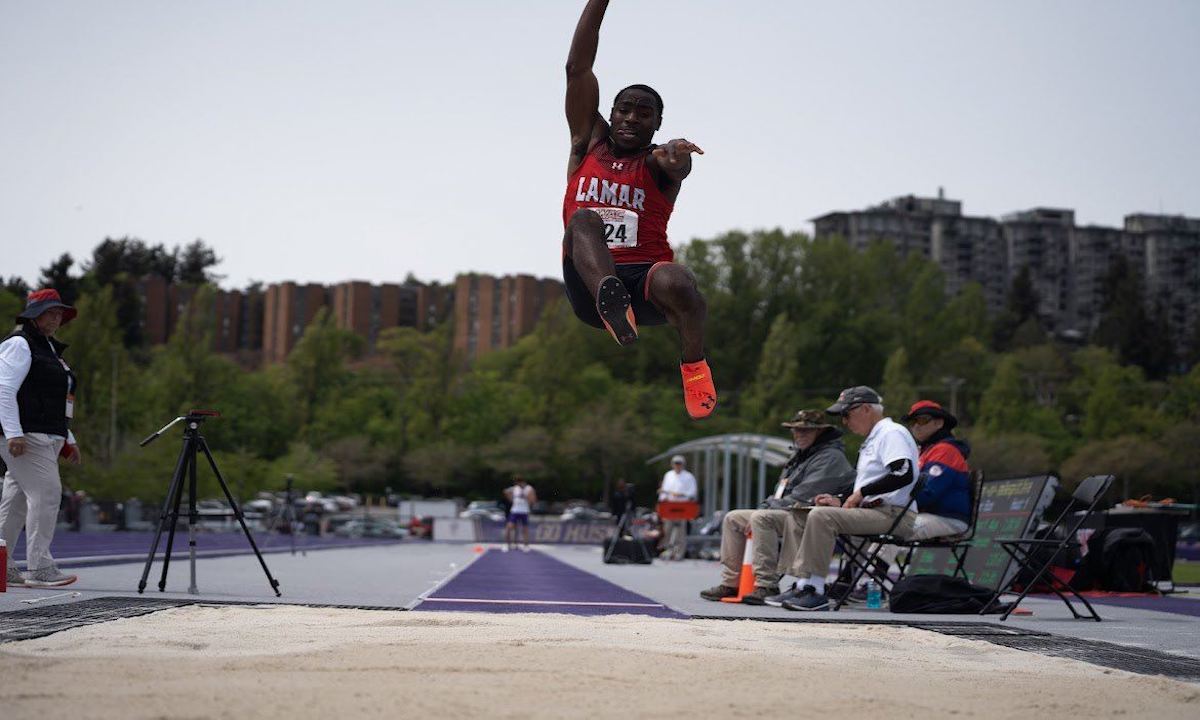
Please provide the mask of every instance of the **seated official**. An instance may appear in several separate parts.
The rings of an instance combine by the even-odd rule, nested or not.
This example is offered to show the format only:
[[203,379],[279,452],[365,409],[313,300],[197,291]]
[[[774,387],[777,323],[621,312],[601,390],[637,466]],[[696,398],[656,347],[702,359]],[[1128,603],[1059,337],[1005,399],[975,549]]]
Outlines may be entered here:
[[903,426],[884,416],[881,396],[868,386],[856,386],[843,391],[837,400],[826,412],[840,417],[842,422],[850,431],[866,437],[859,452],[853,493],[842,502],[830,494],[814,497],[814,507],[795,510],[789,515],[800,535],[799,551],[788,573],[799,579],[791,589],[767,601],[790,610],[826,610],[830,604],[824,589],[838,534],[862,535],[886,532],[895,525],[898,537],[911,536],[916,514],[906,510],[917,476],[918,451],[913,438]]
[[919,473],[925,480],[916,500],[918,514],[911,539],[918,540],[962,534],[968,530],[972,509],[970,470],[967,461],[970,451],[966,442],[955,437],[952,432],[958,419],[934,401],[923,400],[914,404],[902,420],[909,428],[919,448]]
[[781,424],[791,430],[795,451],[783,468],[774,494],[764,500],[756,510],[742,509],[727,513],[722,522],[721,558],[722,568],[722,583],[700,593],[702,598],[714,601],[736,596],[744,555],[747,530],[753,534],[753,567],[756,588],[741,601],[746,604],[763,605],[766,597],[779,593],[778,580],[795,554],[800,539],[790,518],[793,507],[810,506],[818,495],[844,495],[850,493],[854,473],[845,456],[842,431],[834,427],[819,410],[800,410],[791,421]]
[[[924,480],[916,498],[917,515],[910,540],[925,540],[959,535],[968,531],[972,507],[970,472],[966,459],[970,451],[966,442],[953,436],[952,431],[958,420],[934,401],[923,400],[913,404],[901,421],[908,426],[919,450],[918,476]],[[894,545],[885,545],[878,550],[876,572],[886,573],[889,565],[894,564],[900,548]],[[854,603],[866,600],[866,577],[847,598]],[[848,577],[838,579],[847,583]]]

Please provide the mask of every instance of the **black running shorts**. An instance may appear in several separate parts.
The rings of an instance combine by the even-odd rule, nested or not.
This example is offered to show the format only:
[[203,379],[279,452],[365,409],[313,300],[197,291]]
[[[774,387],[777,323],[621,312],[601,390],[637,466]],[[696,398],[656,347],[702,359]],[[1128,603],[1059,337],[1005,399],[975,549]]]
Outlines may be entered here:
[[[648,299],[648,282],[651,270],[657,263],[616,264],[616,274],[630,294],[638,326],[646,326],[667,324],[667,317]],[[563,257],[563,274],[566,295],[577,317],[584,322],[595,327],[603,329],[604,325],[596,309],[596,297],[587,289],[569,257]]]

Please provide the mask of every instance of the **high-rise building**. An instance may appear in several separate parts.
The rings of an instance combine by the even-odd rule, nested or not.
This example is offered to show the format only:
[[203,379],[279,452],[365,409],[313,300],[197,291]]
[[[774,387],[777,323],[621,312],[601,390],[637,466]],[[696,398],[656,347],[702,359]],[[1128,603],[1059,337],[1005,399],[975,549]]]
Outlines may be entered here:
[[1076,226],[1073,209],[1038,207],[1006,215],[999,220],[961,215],[961,202],[947,199],[939,192],[938,198],[903,196],[861,211],[827,213],[813,220],[816,237],[841,236],[859,251],[878,239],[893,242],[903,255],[916,253],[937,263],[945,273],[948,293],[955,294],[969,281],[982,285],[990,313],[1003,310],[1016,275],[1026,271],[1039,300],[1038,315],[1045,328],[1063,336],[1085,339],[1097,328],[1104,305],[1105,281],[1116,259],[1123,258],[1145,281],[1147,310],[1163,309],[1179,347],[1196,333],[1197,310],[1200,306],[1200,219],[1177,216],[1134,214],[1126,216],[1124,227]]
[[1074,211],[1051,208],[1034,208],[1002,217],[1002,231],[1006,245],[1006,261],[1004,265],[1005,284],[1008,288],[1023,269],[1028,272],[1033,288],[1039,299],[1038,315],[1044,326],[1051,331],[1063,330],[1061,321],[1066,315],[1070,288],[1068,268],[1070,237],[1074,224]]
[[902,255],[916,254],[931,259],[944,270],[948,294],[957,294],[966,283],[974,281],[982,286],[989,311],[996,312],[1003,308],[1008,278],[995,270],[1005,262],[1005,245],[999,224],[992,218],[963,216],[961,201],[946,199],[940,191],[938,198],[924,198],[911,195],[898,197],[861,211],[828,213],[813,220],[816,237],[841,236],[856,250],[864,250],[871,242],[885,240],[893,243]]
[[318,284],[299,285],[289,281],[268,286],[264,301],[263,360],[268,363],[282,363],[319,310],[327,304],[325,287]]
[[1144,245],[1145,284],[1151,308],[1159,305],[1167,314],[1169,324],[1177,342],[1184,343],[1195,337],[1198,309],[1200,305],[1200,218],[1143,214],[1133,214],[1125,216],[1125,230],[1141,238]]
[[532,331],[543,310],[563,294],[561,282],[549,279],[540,280],[528,275],[507,276],[500,278],[472,273],[458,276],[455,283],[455,329],[454,348],[469,362],[493,350],[509,347],[522,337]]
[[382,330],[399,326],[418,327],[420,286],[390,284],[374,285],[361,281],[340,283],[332,288],[333,312],[337,326],[354,332],[365,340],[367,353],[373,353]]

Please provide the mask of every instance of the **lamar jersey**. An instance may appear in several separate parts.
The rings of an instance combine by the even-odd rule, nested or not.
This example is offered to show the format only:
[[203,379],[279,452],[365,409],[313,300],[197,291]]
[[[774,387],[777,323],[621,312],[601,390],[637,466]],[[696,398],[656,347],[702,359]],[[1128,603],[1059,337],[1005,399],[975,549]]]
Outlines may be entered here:
[[646,163],[652,147],[634,156],[620,157],[613,155],[607,141],[600,141],[590,150],[579,167],[569,179],[563,203],[564,227],[577,209],[590,209],[598,213],[603,221],[607,244],[616,264],[649,263],[673,260],[673,252],[668,242],[666,229],[673,207],[659,189]]

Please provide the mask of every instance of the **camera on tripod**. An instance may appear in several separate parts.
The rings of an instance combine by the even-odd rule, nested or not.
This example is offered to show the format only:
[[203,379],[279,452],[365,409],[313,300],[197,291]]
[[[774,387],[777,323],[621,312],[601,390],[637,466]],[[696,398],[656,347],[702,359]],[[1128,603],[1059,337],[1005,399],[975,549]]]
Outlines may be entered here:
[[[241,510],[232,495],[212,455],[205,439],[200,433],[200,427],[207,419],[219,417],[220,413],[214,410],[192,409],[185,415],[177,417],[141,442],[142,448],[153,442],[170,428],[180,422],[184,423],[183,443],[160,515],[158,526],[138,587],[139,595],[144,592],[148,576],[164,530],[169,529],[160,580],[158,584],[160,592],[165,591],[167,577],[184,490],[185,478],[187,482],[188,506],[186,516],[188,523],[190,574],[189,594],[197,594],[196,571],[196,525],[201,518],[236,518],[277,597],[281,595],[278,581],[273,578],[246,524]],[[197,454],[202,452],[218,481],[230,508],[229,512],[199,512],[197,508]]]

